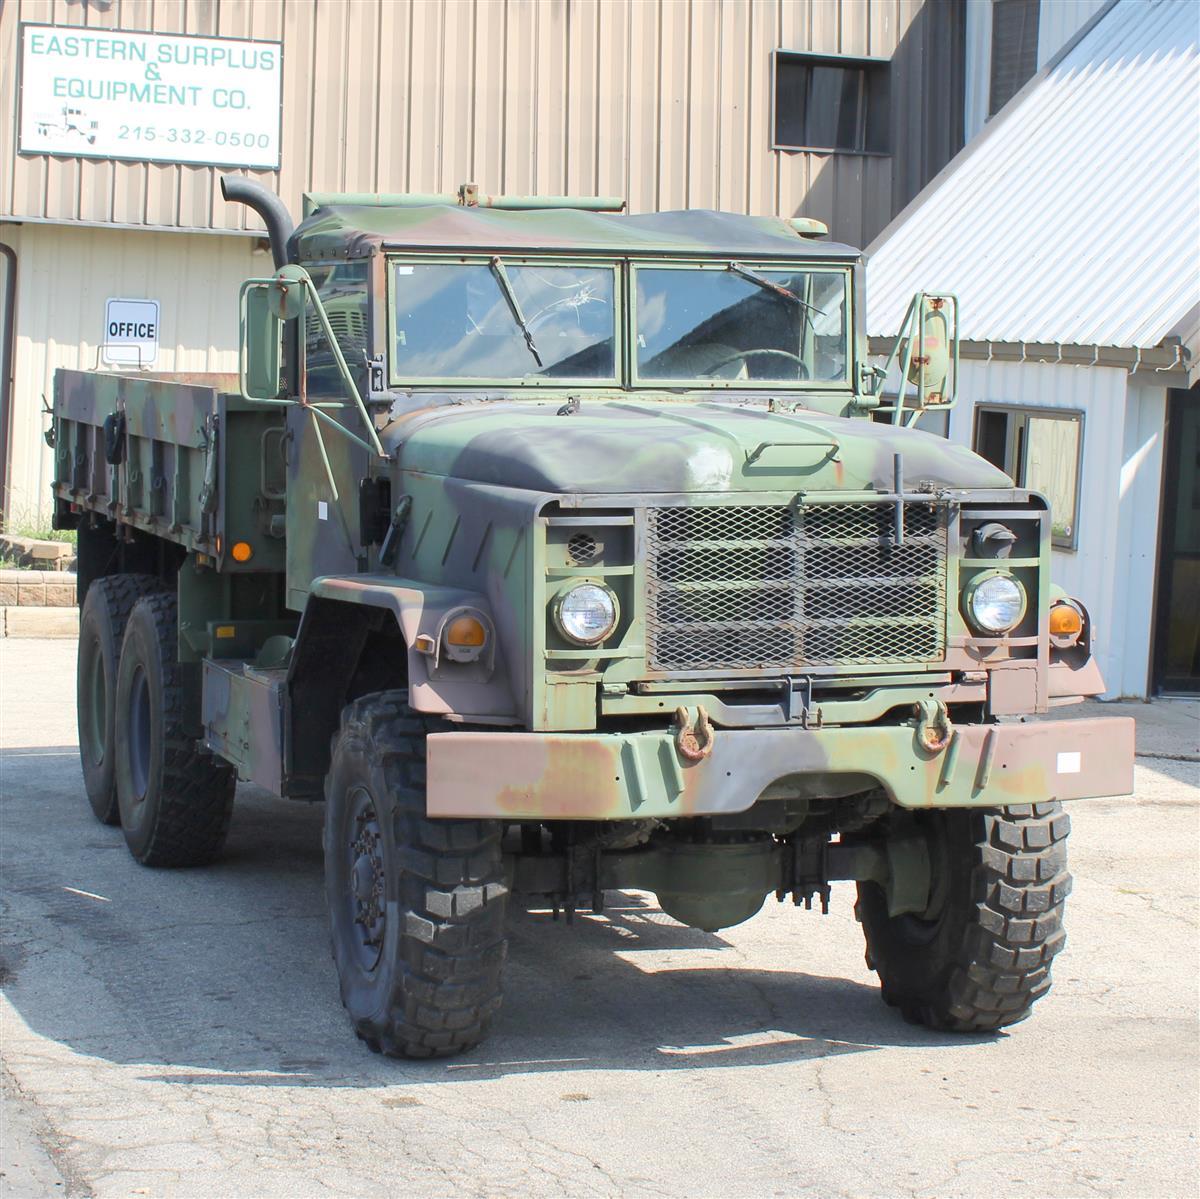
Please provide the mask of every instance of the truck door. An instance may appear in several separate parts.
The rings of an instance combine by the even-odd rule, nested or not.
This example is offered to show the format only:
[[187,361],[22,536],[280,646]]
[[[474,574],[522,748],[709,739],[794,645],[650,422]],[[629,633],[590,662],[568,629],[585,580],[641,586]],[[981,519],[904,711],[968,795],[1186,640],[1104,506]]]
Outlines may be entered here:
[[[357,573],[363,552],[358,533],[358,483],[368,470],[367,452],[324,420],[298,405],[287,409],[290,440],[287,516],[287,586],[289,607],[302,611],[312,579],[323,575]],[[343,356],[361,387],[364,381],[367,340],[367,265],[364,261],[308,266]],[[361,436],[361,418],[346,391],[325,332],[310,302],[301,323],[301,387],[309,403],[322,405],[322,413]]]

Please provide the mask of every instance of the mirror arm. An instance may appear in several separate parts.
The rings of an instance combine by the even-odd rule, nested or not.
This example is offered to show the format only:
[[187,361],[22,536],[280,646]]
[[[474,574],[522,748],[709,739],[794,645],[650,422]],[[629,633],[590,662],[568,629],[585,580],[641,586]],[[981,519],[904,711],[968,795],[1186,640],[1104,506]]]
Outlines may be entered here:
[[[296,404],[312,411],[318,430],[321,418],[353,442],[386,460],[388,456],[384,450],[374,424],[347,364],[315,285],[305,269],[293,265],[282,269],[280,273],[270,278],[252,278],[243,282],[240,293],[241,341],[239,349],[238,377],[240,395],[252,403],[284,406]],[[312,302],[312,306],[331,349],[344,389],[351,402],[301,402],[290,398],[255,396],[250,394],[250,346],[248,312],[248,295],[255,289],[280,288],[281,294],[278,299],[283,316],[276,315],[277,324],[292,325],[287,341],[293,345],[299,342],[300,317],[285,317],[288,305],[285,288],[291,284],[297,284]],[[364,423],[367,439],[361,437],[318,409],[356,407]]]
[[[313,305],[331,349],[345,389],[348,395],[355,402],[370,439],[369,448],[386,460],[387,456],[380,442],[373,422],[347,364],[315,285],[308,273],[301,268],[293,268],[297,271]],[[343,430],[350,436],[349,430]]]

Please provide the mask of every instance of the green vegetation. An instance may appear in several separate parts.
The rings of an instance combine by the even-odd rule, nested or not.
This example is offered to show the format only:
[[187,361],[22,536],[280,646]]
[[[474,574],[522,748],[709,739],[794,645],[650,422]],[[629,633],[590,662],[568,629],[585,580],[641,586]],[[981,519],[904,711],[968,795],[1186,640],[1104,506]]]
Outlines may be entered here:
[[37,509],[23,509],[10,512],[0,511],[0,532],[9,536],[29,538],[48,541],[76,543],[77,535],[75,530],[55,530],[50,525],[48,515],[40,514]]

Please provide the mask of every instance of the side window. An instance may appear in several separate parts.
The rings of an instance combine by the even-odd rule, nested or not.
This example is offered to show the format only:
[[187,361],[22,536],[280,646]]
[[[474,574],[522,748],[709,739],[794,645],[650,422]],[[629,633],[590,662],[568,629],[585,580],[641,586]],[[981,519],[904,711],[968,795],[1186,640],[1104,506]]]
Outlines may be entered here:
[[[351,262],[309,268],[333,332],[347,365],[357,380],[364,372],[367,347],[367,262]],[[305,355],[308,390],[315,394],[340,394],[343,390],[342,379],[323,327],[310,301],[305,311]]]
[[1077,547],[1078,495],[1082,446],[1082,413],[1049,409],[1028,409],[978,406],[975,419],[975,451],[1009,474],[1017,485],[1045,494],[1051,504],[1052,544],[1057,548],[1073,550]]
[[993,0],[990,75],[989,117],[995,115],[1035,73],[1037,66],[1040,0]]
[[890,154],[890,64],[884,60],[831,57],[775,51],[774,120],[773,147],[779,149],[801,149],[882,154]]

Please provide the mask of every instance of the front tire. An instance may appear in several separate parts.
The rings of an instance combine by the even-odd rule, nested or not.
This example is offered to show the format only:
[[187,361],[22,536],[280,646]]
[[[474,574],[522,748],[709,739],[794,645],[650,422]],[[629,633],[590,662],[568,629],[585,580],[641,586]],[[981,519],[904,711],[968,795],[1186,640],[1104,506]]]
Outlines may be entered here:
[[1066,842],[1071,822],[1057,801],[998,809],[929,811],[915,817],[928,838],[932,871],[930,906],[924,914],[889,916],[884,890],[875,883],[859,883],[856,910],[866,938],[868,966],[878,971],[884,1000],[901,1011],[907,1020],[937,1029],[966,1032],[995,1030],[1028,1018],[1033,1004],[1050,990],[1052,960],[1064,946],[1063,911],[1072,882],[1066,868]]
[[184,698],[182,671],[177,656],[177,608],[174,594],[162,593],[144,596],[134,607],[125,630],[116,686],[115,771],[121,822],[128,848],[137,861],[148,867],[208,865],[222,848],[231,820],[236,780],[233,770],[202,749],[183,726]]
[[90,586],[81,612],[77,661],[77,724],[81,763],[86,794],[94,814],[103,824],[116,825],[120,820],[114,770],[115,752],[114,723],[115,693],[120,653],[126,626],[133,607],[142,596],[158,589],[160,583],[153,576],[133,574],[108,576],[95,580]]
[[369,695],[347,706],[333,743],[331,768],[326,780],[325,871],[333,950],[343,1000],[358,1034],[372,1050],[394,1056],[424,1058],[458,1053],[481,1042],[501,1001],[501,970],[506,951],[504,928],[506,898],[498,822],[430,819],[425,814],[425,736],[433,725],[408,707],[405,691]]

